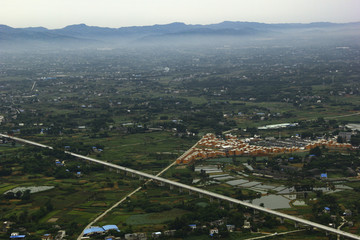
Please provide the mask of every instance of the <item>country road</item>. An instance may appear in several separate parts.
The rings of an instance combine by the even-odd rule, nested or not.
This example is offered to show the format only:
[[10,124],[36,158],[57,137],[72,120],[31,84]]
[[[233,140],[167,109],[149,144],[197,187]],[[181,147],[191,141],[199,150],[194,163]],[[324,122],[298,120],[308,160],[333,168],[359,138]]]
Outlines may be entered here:
[[[97,217],[91,222],[87,225],[78,237],[77,240],[81,240],[82,236],[83,238],[83,233],[85,229],[89,228],[94,225],[94,224],[105,216],[111,211],[122,203],[129,197],[130,197],[142,189],[142,186],[140,186],[132,192],[127,195],[108,209],[101,214]],[[155,175],[158,177],[169,169],[176,164],[176,160],[169,165],[157,174]],[[147,184],[152,181],[152,179],[148,179],[145,184]],[[199,143],[197,142],[192,146],[194,147]]]

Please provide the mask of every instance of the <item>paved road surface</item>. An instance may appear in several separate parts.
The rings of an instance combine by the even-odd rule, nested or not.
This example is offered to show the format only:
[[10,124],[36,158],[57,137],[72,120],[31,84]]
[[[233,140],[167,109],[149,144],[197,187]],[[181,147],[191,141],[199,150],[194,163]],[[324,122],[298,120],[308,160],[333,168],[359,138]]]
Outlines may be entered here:
[[305,231],[305,229],[299,229],[301,230],[296,230],[285,232],[276,233],[264,235],[264,236],[255,237],[246,239],[247,240],[251,240],[264,239],[269,237],[278,236],[294,233],[298,232]]
[[[142,186],[140,186],[132,192],[127,195],[111,207],[105,211],[95,219],[87,225],[78,237],[77,240],[82,240],[80,239],[84,236],[83,235],[84,230],[89,228],[95,224],[98,221],[105,216],[111,211],[122,203],[129,197],[130,197],[142,189]],[[162,174],[177,163],[175,161],[158,173],[156,176],[160,176]],[[153,180],[151,179],[144,184],[147,184]],[[193,147],[197,145],[199,143],[197,142]]]

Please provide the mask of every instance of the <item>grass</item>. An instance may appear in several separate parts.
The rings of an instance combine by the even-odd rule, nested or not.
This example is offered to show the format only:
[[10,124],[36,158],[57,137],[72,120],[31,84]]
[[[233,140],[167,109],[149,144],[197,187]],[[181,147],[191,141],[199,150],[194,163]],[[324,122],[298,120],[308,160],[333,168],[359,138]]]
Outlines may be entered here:
[[0,187],[0,194],[2,194],[9,190],[10,190],[19,186],[20,185],[12,184],[1,184]]
[[173,209],[168,211],[156,213],[152,213],[140,214],[132,215],[128,218],[126,219],[126,223],[130,225],[140,225],[155,224],[159,224],[164,223],[168,221],[173,220],[177,217],[181,216],[189,211],[178,209]]

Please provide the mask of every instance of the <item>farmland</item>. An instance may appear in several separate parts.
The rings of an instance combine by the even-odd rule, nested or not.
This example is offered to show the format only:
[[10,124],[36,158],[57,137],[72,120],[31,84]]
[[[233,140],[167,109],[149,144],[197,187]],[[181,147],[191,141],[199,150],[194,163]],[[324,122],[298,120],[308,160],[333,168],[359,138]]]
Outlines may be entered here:
[[[288,205],[277,210],[327,225],[331,223],[340,224],[345,210],[352,211],[343,230],[360,234],[359,207],[356,203],[359,198],[359,130],[347,128],[347,124],[359,124],[360,83],[359,50],[358,43],[353,43],[350,50],[336,48],[337,44],[329,43],[321,47],[309,47],[305,45],[280,47],[270,46],[255,48],[234,46],[231,51],[222,48],[210,49],[145,49],[140,56],[124,49],[109,51],[65,51],[61,53],[5,54],[0,55],[0,100],[1,132],[52,146],[54,151],[27,146],[5,139],[0,139],[0,190],[1,222],[9,221],[13,223],[7,231],[2,231],[0,236],[6,238],[12,230],[29,234],[28,239],[37,239],[46,233],[54,234],[61,229],[66,230],[69,239],[75,239],[90,221],[145,182],[98,166],[81,161],[63,153],[65,150],[153,174],[157,173],[170,164],[209,132],[221,140],[226,138],[224,132],[230,133],[252,145],[325,140],[352,146],[340,149],[322,146],[293,153],[279,153],[262,156],[244,154],[230,155],[224,151],[223,157],[199,158],[187,165],[175,165],[162,175],[170,179],[240,199],[270,205],[261,201],[267,197],[286,200]],[[225,203],[213,202],[150,183],[99,221],[98,226],[116,224],[122,233],[143,232],[149,235],[156,231],[176,230],[176,237],[188,239],[207,239],[209,229],[217,226],[225,239],[240,239],[258,236],[249,231],[281,232],[295,229],[292,223],[281,224],[276,218],[238,207],[232,208]],[[327,239],[323,233],[300,232],[286,236],[286,239]],[[7,192],[15,187],[52,186],[48,190],[35,193],[24,191]],[[211,223],[221,219],[236,227],[232,232]],[[258,127],[284,123],[298,123],[292,127],[265,129]],[[296,189],[295,198],[281,195],[285,189]],[[207,227],[191,231],[188,227],[191,223]],[[339,135],[345,132],[351,135],[349,139]],[[245,219],[252,226],[244,229]],[[327,179],[320,179],[322,173],[327,173]],[[324,207],[330,207],[330,213],[324,213]]]

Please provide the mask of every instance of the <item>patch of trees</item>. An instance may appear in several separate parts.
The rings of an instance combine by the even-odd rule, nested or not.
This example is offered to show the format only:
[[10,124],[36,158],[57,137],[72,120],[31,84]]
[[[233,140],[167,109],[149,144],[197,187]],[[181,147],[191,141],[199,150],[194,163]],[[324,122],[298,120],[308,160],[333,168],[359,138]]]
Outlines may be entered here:
[[0,177],[4,176],[8,176],[12,174],[12,170],[11,167],[6,166],[2,166],[0,169]]
[[37,174],[51,175],[52,169],[54,165],[54,162],[50,161],[50,159],[49,158],[37,153],[36,152],[33,156],[29,156],[29,157],[22,160],[23,164],[23,171],[24,173]]
[[161,212],[166,211],[172,209],[169,205],[159,203],[155,202],[149,202],[149,200],[145,198],[141,198],[141,199],[134,200],[128,199],[127,203],[126,201],[125,207],[127,210],[128,211],[132,211],[137,207],[142,209],[146,212],[148,213],[157,212]]
[[30,190],[26,190],[24,191],[18,191],[15,193],[10,191],[3,195],[4,198],[7,199],[17,199],[26,200],[30,200]]
[[192,182],[192,173],[190,172],[184,171],[182,172],[178,171],[180,172],[176,172],[172,174],[172,178],[173,177],[180,180],[180,182],[184,183],[185,184],[191,184]]
[[356,135],[353,135],[351,138],[350,143],[354,146],[359,146],[360,144],[360,134]]
[[354,161],[353,155],[344,155],[337,153],[328,153],[323,156],[321,156],[316,158],[312,158],[310,162],[304,164],[304,170],[309,171],[307,170],[318,169],[324,171],[327,169],[335,169],[342,172],[342,173],[346,173],[347,168],[350,167],[354,169],[360,165],[358,162]]

